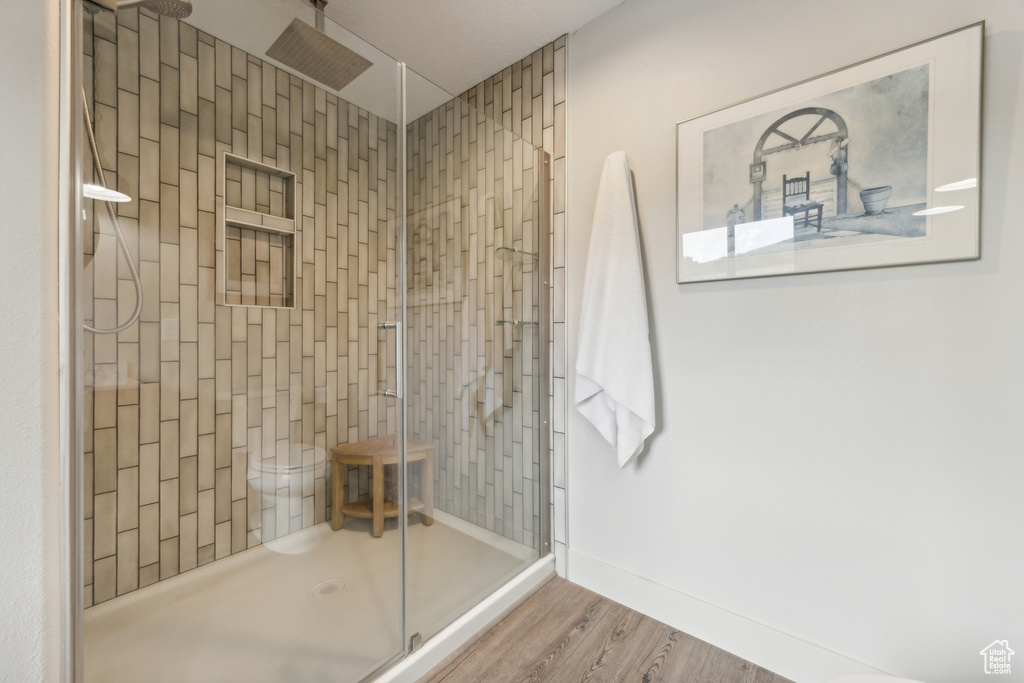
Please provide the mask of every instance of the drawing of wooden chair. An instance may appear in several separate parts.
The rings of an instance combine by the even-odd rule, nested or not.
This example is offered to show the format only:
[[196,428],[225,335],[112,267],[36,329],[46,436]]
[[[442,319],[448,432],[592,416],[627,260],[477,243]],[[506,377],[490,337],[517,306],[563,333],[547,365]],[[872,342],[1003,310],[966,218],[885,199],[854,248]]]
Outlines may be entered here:
[[[823,208],[822,204],[810,199],[810,175],[809,170],[805,176],[790,179],[783,175],[783,216],[794,216],[794,228],[797,224],[807,226],[814,220],[818,232],[820,233]],[[796,218],[802,214],[802,222],[798,222]]]

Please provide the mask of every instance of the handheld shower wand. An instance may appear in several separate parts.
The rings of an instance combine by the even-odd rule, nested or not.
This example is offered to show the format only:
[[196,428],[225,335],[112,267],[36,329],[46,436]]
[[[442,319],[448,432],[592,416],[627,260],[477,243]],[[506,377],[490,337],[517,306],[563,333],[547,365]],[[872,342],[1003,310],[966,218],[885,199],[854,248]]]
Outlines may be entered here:
[[[114,328],[107,329],[83,325],[84,329],[95,334],[107,335],[119,333],[135,324],[141,315],[143,304],[143,293],[140,276],[121,229],[112,200],[104,200],[108,215],[114,227],[119,246],[126,259],[135,289],[137,299],[136,306],[130,319],[126,322]],[[94,126],[90,115],[87,95],[83,87],[83,108],[86,126],[96,172],[101,186],[106,187],[105,176],[95,139]]]
[[[109,217],[113,225],[120,249],[125,257],[136,293],[137,300],[135,308],[128,321],[114,328],[106,329],[84,325],[85,330],[97,334],[107,335],[120,333],[135,324],[141,315],[143,304],[143,293],[140,276],[135,262],[130,252],[119,223],[116,210],[111,200],[107,198],[104,202]],[[116,3],[112,0],[103,0],[99,3],[116,12],[120,9],[145,8],[162,15],[178,19],[183,19],[191,15],[193,8],[190,0],[127,0]],[[94,126],[90,113],[87,94],[83,87],[82,92],[85,121],[95,170],[101,185],[106,186],[104,172],[95,138]]]

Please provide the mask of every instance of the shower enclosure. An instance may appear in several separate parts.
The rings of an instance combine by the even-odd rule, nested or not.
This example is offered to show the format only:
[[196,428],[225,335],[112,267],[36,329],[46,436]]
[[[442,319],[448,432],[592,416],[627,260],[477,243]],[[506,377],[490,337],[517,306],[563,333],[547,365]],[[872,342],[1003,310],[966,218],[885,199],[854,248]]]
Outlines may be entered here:
[[304,0],[170,0],[123,3],[80,1],[80,37],[79,174],[91,187],[82,202],[74,300],[84,327],[76,350],[81,453],[70,493],[77,502],[83,663],[76,681],[357,681],[371,678],[406,656],[550,551],[548,532],[548,159],[544,153],[330,20]]

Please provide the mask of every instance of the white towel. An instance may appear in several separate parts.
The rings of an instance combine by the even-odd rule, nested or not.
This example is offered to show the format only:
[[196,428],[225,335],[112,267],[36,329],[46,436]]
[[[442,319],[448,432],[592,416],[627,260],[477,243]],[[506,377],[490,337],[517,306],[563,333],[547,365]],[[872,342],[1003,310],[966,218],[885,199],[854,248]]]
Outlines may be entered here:
[[615,450],[620,467],[624,467],[642,451],[645,440],[655,429],[655,408],[647,310],[635,200],[627,155],[623,152],[614,152],[605,161],[597,198],[584,285],[576,369],[575,403],[579,411],[596,427]]

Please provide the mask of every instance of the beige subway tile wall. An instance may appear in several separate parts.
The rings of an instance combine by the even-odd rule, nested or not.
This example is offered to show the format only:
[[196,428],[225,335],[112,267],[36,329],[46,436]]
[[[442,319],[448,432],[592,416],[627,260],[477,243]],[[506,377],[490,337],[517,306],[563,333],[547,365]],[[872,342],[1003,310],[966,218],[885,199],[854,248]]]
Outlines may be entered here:
[[553,546],[559,571],[565,571],[565,410],[565,309],[564,305],[565,277],[565,207],[566,36],[558,39],[474,87],[461,96],[468,103],[536,147],[542,149],[550,155],[552,169],[549,175],[551,210],[550,257],[551,337],[549,344],[551,363],[551,385],[543,390],[551,402],[550,442],[551,446]]
[[538,256],[540,155],[527,143],[457,98],[410,124],[410,195],[408,317],[410,424],[413,438],[435,442],[437,479],[434,498],[435,507],[534,548],[539,548],[539,496],[540,454],[537,447],[541,383],[538,347]]
[[[460,98],[418,119],[409,126],[409,360],[410,427],[415,438],[436,443],[436,507],[531,547],[540,548],[540,456],[535,447],[538,429],[548,429],[555,463],[555,499],[564,507],[564,418],[564,406],[554,405],[552,424],[540,424],[540,400],[550,400],[555,387],[542,380],[537,358],[539,301],[542,292],[556,302],[564,299],[553,288],[564,281],[564,202],[565,40],[564,36],[464,93]],[[564,307],[555,308],[550,345],[554,383],[564,385]],[[553,214],[550,234],[540,221],[539,182],[549,182]],[[540,240],[548,240],[552,270],[542,279],[553,286],[542,288],[538,273]],[[551,155],[546,170],[535,147]],[[564,547],[564,534],[556,530],[556,552]]]

